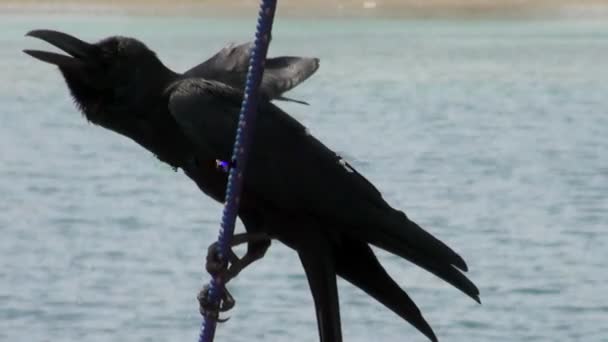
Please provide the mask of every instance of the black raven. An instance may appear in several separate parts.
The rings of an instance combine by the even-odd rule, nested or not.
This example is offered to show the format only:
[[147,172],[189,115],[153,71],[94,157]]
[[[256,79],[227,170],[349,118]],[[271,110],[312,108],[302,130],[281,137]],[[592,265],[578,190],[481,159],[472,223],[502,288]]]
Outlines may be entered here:
[[[320,337],[323,342],[338,342],[342,340],[336,281],[336,274],[358,287],[416,327],[432,341],[438,340],[413,301],[391,278],[380,264],[370,246],[375,245],[412,262],[441,278],[479,302],[479,290],[463,273],[468,270],[465,261],[453,250],[412,221],[402,212],[391,207],[376,188],[355,169],[309,133],[299,122],[262,96],[258,104],[258,117],[254,130],[254,143],[250,155],[240,203],[239,216],[248,233],[258,234],[263,233],[286,244],[298,253],[308,279],[315,304]],[[177,74],[164,66],[154,53],[138,40],[124,37],[110,37],[92,45],[64,33],[37,29],[28,33],[65,51],[68,55],[25,49],[30,56],[58,66],[78,107],[89,121],[129,137],[175,168],[180,168],[208,195],[218,201],[223,201],[227,174],[215,166],[218,160],[230,160],[242,97],[241,91],[219,81]],[[271,241],[263,239],[249,243],[247,263],[262,257]]]

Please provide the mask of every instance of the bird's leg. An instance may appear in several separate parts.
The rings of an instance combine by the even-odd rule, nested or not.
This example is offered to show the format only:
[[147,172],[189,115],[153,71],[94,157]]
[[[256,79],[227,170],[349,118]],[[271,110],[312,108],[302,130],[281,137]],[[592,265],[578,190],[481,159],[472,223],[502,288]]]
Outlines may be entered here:
[[219,275],[223,284],[227,284],[232,279],[238,275],[241,271],[254,262],[262,258],[270,245],[270,237],[264,233],[246,233],[234,235],[229,246],[233,247],[244,243],[248,243],[248,250],[244,256],[240,258],[230,249],[225,260],[221,260],[219,256],[219,246],[216,242],[210,245],[208,249],[206,268],[207,272],[214,276]]
[[[223,286],[239,274],[242,270],[255,261],[262,258],[270,245],[270,237],[264,233],[248,233],[234,235],[229,246],[233,247],[244,243],[248,243],[248,250],[244,256],[240,259],[230,248],[225,259],[219,258],[219,246],[217,242],[210,245],[208,249],[206,269],[213,277],[218,279]],[[209,295],[210,290],[209,286],[205,286],[199,293],[197,297],[200,307],[200,311],[203,316],[210,316],[222,323],[228,319],[219,319],[219,312],[224,312],[230,310],[235,304],[235,300],[225,287],[223,290],[223,295],[219,303],[210,302]]]

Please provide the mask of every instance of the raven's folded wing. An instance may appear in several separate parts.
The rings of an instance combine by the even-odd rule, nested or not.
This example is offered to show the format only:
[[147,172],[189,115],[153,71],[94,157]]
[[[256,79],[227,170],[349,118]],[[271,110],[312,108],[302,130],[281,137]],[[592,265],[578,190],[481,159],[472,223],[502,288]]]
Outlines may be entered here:
[[[413,222],[403,213],[392,208],[386,203],[377,189],[351,166],[308,132],[299,122],[268,101],[260,100],[253,135],[253,145],[250,152],[244,180],[244,191],[255,200],[263,201],[285,212],[309,215],[336,229],[348,229],[347,233],[401,256],[432,272],[478,300],[478,290],[453,266],[466,271],[467,267],[463,259],[449,247]],[[169,105],[170,111],[185,134],[197,146],[198,158],[209,159],[202,162],[216,159],[229,160],[231,156],[242,95],[236,90],[224,84],[200,79],[186,79],[172,86]]]
[[[360,224],[364,224],[359,218],[368,217],[365,212],[368,207],[388,207],[375,187],[337,155],[315,138],[296,120],[268,101],[260,101],[254,133],[254,141],[249,156],[244,185],[245,189],[266,200],[270,201],[279,208],[290,211],[306,211],[314,216]],[[186,79],[172,86],[169,105],[170,111],[187,137],[193,141],[205,158],[229,160],[233,146],[242,95],[236,90],[221,83],[200,79]]]

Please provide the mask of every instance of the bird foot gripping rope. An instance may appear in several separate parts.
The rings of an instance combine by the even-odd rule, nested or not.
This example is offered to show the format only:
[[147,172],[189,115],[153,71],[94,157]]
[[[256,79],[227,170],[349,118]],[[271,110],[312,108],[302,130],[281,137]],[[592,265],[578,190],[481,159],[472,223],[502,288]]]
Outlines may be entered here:
[[[218,251],[217,256],[224,272],[228,269],[228,257],[231,253],[230,244],[234,231],[234,227],[236,219],[246,161],[246,157],[252,138],[252,132],[246,127],[254,127],[259,87],[263,76],[265,60],[270,40],[272,27],[276,6],[276,0],[261,0],[254,43],[250,57],[250,62],[246,80],[245,91],[239,117],[239,122],[233,152],[231,167],[227,167],[228,177],[225,202],[217,246]],[[215,335],[216,324],[219,320],[219,312],[234,305],[234,299],[224,289],[225,282],[221,276],[222,272],[217,272],[212,278],[208,286],[199,294],[199,303],[205,305],[203,326],[199,338],[199,342],[211,342]]]

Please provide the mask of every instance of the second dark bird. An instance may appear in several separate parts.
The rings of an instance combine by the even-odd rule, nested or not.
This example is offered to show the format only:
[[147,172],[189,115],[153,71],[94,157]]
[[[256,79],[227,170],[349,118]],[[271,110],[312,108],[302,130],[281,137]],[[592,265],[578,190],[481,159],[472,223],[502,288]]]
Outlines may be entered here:
[[[412,262],[439,277],[479,302],[479,290],[464,274],[468,269],[464,259],[442,242],[410,220],[404,213],[391,207],[372,184],[331,150],[309,133],[299,122],[272,103],[270,99],[281,96],[282,91],[274,92],[267,86],[258,105],[258,117],[240,205],[239,216],[248,233],[264,233],[294,249],[298,254],[308,279],[315,305],[320,338],[324,342],[342,342],[336,275],[355,285],[414,326],[432,341],[437,341],[436,336],[413,301],[382,267],[369,245],[374,245]],[[204,71],[206,67],[196,67],[185,74],[175,73],[165,66],[154,53],[138,40],[122,37],[110,37],[92,45],[64,33],[46,30],[38,30],[27,33],[64,50],[68,55],[32,50],[24,51],[38,59],[58,66],[79,109],[89,121],[130,138],[173,167],[182,169],[202,191],[217,201],[223,201],[227,174],[216,167],[216,160],[230,160],[242,97],[239,87],[241,80],[232,81]],[[236,272],[263,256],[270,244],[269,238],[249,243],[247,252]],[[278,80],[291,82],[284,74]],[[267,85],[280,83],[271,80]]]

